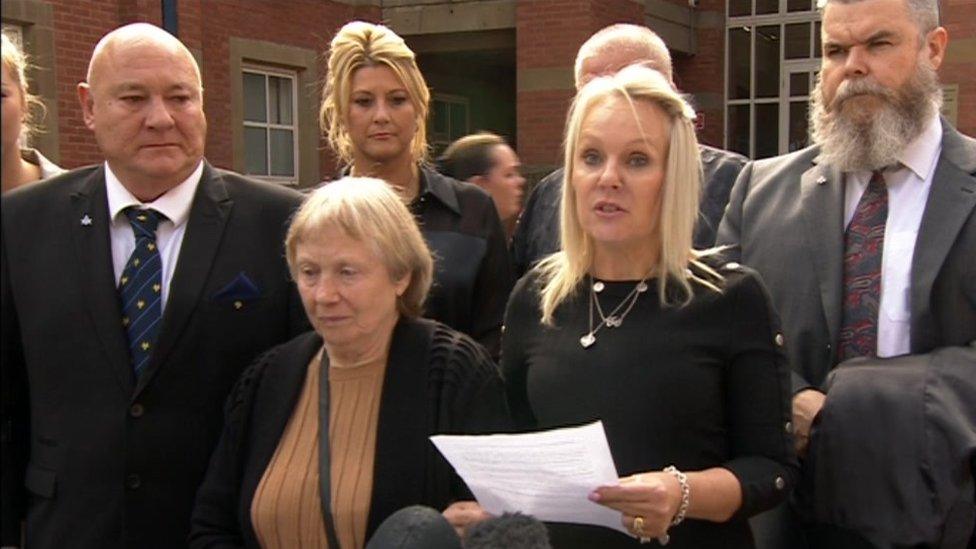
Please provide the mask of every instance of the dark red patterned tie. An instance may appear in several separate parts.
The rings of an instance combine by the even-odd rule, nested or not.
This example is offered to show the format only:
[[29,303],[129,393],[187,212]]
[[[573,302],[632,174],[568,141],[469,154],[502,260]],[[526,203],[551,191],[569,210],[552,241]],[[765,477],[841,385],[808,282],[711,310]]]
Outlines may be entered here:
[[881,281],[881,272],[885,229],[888,211],[888,193],[882,172],[875,171],[858,204],[845,234],[845,249],[843,275],[844,295],[838,357],[840,361],[860,356],[876,356]]

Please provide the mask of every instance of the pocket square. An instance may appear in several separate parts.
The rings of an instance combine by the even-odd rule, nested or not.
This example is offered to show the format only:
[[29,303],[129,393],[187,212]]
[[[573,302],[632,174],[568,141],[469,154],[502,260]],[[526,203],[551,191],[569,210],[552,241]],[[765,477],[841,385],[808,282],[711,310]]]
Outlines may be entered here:
[[257,285],[242,271],[228,284],[218,291],[213,296],[213,300],[217,302],[226,302],[251,301],[261,297],[261,292]]

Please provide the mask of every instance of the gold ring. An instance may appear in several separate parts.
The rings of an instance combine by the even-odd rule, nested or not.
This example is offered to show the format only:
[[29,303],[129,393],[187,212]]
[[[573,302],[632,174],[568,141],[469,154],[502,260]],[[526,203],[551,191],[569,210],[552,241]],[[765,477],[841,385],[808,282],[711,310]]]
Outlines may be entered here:
[[633,527],[635,534],[642,538],[645,537],[643,528],[644,524],[644,519],[640,516],[636,516],[633,522]]

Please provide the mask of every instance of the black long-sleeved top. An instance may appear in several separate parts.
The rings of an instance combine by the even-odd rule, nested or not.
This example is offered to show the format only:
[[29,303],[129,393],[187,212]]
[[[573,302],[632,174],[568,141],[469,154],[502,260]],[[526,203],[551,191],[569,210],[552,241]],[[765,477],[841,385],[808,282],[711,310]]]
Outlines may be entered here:
[[[553,328],[540,324],[538,273],[532,271],[516,285],[507,309],[502,361],[511,412],[519,429],[544,429],[602,420],[619,476],[660,469],[672,464],[684,472],[724,466],[742,483],[742,506],[728,523],[689,520],[671,529],[671,547],[752,547],[752,538],[746,518],[784,500],[793,484],[797,469],[790,432],[789,370],[780,344],[778,321],[757,274],[734,264],[720,270],[726,278],[723,294],[699,287],[689,306],[661,308],[653,279],[618,329],[605,327],[596,334],[596,344],[584,350],[579,338],[589,331],[589,281],[555,311]],[[638,541],[610,529],[578,525],[549,525],[554,547],[632,547]],[[634,288],[636,282],[607,282],[599,297],[607,314]]]
[[427,168],[421,168],[421,191],[410,207],[435,258],[434,282],[426,304],[424,316],[441,322],[472,337],[487,348],[490,354],[498,358],[502,320],[506,301],[513,284],[513,276],[504,233],[491,197],[477,186],[452,179]]

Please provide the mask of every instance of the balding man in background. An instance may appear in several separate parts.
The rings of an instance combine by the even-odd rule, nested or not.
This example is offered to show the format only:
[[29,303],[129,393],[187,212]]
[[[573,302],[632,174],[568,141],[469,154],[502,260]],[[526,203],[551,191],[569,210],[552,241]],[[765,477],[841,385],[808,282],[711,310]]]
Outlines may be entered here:
[[108,33],[95,47],[86,81],[77,86],[85,120],[106,160],[102,165],[78,169],[2,198],[3,544],[45,548],[184,547],[195,493],[222,427],[222,406],[239,373],[258,353],[304,330],[307,325],[284,261],[282,244],[288,218],[301,200],[299,193],[212,168],[203,157],[206,128],[199,68],[185,45],[152,24],[133,24]]
[[[658,35],[646,27],[629,24],[614,24],[595,32],[578,50],[574,68],[575,82],[577,91],[593,78],[612,74],[629,65],[642,64],[661,72],[673,83],[672,59],[666,45]],[[542,258],[560,249],[559,217],[564,175],[561,167],[541,180],[531,192],[514,234],[512,246],[512,257],[517,277],[521,276]],[[699,144],[703,168],[702,194],[698,221],[695,226],[694,245],[698,249],[712,247],[733,184],[746,162],[745,158],[737,154]]]

